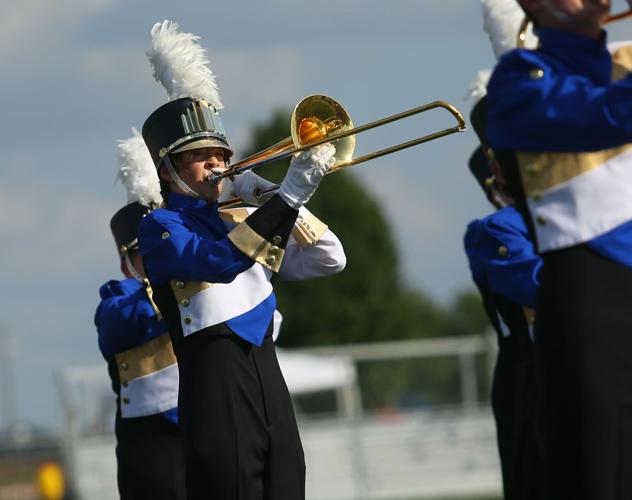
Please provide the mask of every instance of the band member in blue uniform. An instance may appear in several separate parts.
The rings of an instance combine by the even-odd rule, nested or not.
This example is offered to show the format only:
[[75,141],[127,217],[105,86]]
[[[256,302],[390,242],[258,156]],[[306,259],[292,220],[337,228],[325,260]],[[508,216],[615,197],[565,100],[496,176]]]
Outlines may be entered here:
[[[185,496],[184,460],[178,422],[177,402],[179,377],[176,360],[166,326],[152,299],[152,291],[144,274],[141,257],[138,251],[138,224],[160,200],[158,180],[142,138],[138,135],[121,143],[121,173],[130,193],[141,201],[133,201],[116,212],[111,221],[111,228],[121,261],[121,270],[126,279],[109,281],[100,288],[101,301],[95,315],[99,347],[107,362],[113,389],[117,396],[117,410],[115,423],[118,489],[122,500],[142,500],[146,499],[183,500]],[[139,164],[147,161],[151,169],[143,171]],[[152,183],[152,176],[158,189],[147,189]]]
[[632,316],[628,313],[632,297],[632,102],[631,52],[629,46],[620,46],[609,52],[601,25],[609,15],[610,1],[564,0],[520,0],[520,4],[534,21],[541,45],[535,50],[515,50],[502,57],[488,84],[489,110],[488,139],[499,157],[508,156],[509,175],[522,186],[517,203],[532,229],[538,251],[543,255],[540,292],[537,299],[535,338],[539,428],[542,433],[547,485],[544,499],[609,500],[632,497],[632,479],[627,466],[632,449]]
[[498,210],[469,224],[464,238],[465,248],[474,280],[481,294],[487,314],[498,336],[498,355],[492,385],[492,404],[497,430],[497,435],[503,482],[504,499],[509,500],[536,498],[539,475],[537,470],[538,454],[535,444],[535,398],[534,355],[531,331],[542,263],[534,248],[524,219],[512,204],[514,194],[484,137],[486,121],[486,99],[482,98],[471,112],[471,123],[481,139],[482,146],[477,149],[470,159],[469,166],[490,201]]
[[[149,214],[141,223],[139,237],[144,266],[154,291],[154,297],[168,324],[180,370],[179,408],[185,451],[188,499],[299,500],[305,497],[305,467],[303,453],[290,397],[277,361],[271,336],[276,299],[270,280],[272,276],[288,279],[302,279],[338,273],[345,265],[344,253],[337,237],[303,207],[334,160],[334,147],[329,145],[294,156],[280,190],[255,210],[219,212],[217,202],[222,186],[209,182],[210,173],[223,171],[232,153],[219,117],[220,102],[214,82],[206,92],[193,87],[169,95],[173,99],[153,112],[143,125],[143,136],[160,175],[166,206]],[[170,63],[170,48],[178,44],[177,25],[166,22],[153,27],[154,51],[149,53],[157,76],[169,91],[171,81],[186,82],[192,79],[187,71],[177,78],[177,67]],[[243,199],[252,199],[260,180],[254,173],[244,179],[235,178],[235,193]],[[159,75],[167,65],[167,81]]]

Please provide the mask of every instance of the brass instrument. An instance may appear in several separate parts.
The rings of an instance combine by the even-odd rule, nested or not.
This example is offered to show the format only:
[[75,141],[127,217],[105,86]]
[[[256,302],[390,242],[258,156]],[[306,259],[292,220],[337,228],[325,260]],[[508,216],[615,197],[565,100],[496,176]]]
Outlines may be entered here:
[[632,17],[632,9],[630,9],[630,10],[616,14],[611,15],[605,20],[604,24],[609,24],[609,23],[628,18],[628,17]]
[[[336,162],[327,174],[383,156],[449,135],[466,129],[465,121],[461,113],[452,105],[444,101],[436,101],[354,128],[351,118],[345,109],[334,99],[321,95],[312,95],[301,100],[292,113],[291,122],[291,136],[268,148],[236,163],[221,174],[212,174],[209,179],[212,182],[219,182],[222,178],[237,175],[241,173],[287,157],[325,143],[333,143],[336,148]],[[373,152],[357,158],[352,158],[355,147],[355,135],[368,130],[418,114],[428,111],[435,108],[443,108],[453,115],[457,122],[456,126],[419,137],[415,139]],[[238,198],[220,203],[221,208],[242,202]]]
[[[525,47],[526,38],[528,29],[531,23],[530,19],[526,15],[520,26],[519,31],[517,37],[516,46],[521,49]],[[604,26],[613,22],[632,17],[632,9],[616,14],[610,15],[603,23]]]

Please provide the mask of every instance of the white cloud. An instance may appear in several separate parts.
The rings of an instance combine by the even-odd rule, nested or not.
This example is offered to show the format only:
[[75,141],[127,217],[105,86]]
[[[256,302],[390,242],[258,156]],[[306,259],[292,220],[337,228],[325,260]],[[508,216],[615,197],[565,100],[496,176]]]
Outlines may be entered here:
[[17,2],[13,2],[10,8],[4,8],[0,17],[0,61],[13,57],[22,56],[37,44],[46,43],[47,52],[50,48],[50,45],[75,22],[83,20],[103,10],[116,4],[117,0],[24,0]]

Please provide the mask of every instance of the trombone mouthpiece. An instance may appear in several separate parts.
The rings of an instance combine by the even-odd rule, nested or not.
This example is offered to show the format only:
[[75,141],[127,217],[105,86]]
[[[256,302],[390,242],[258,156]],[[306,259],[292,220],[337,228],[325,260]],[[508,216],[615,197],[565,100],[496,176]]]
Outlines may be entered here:
[[217,184],[221,181],[223,177],[219,174],[215,173],[212,173],[205,179],[209,182],[213,184]]

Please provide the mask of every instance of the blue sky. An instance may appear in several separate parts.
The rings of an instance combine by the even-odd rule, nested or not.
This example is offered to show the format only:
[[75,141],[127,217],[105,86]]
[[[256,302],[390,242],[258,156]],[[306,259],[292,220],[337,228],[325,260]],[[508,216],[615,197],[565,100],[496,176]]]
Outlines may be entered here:
[[[0,227],[2,231],[2,274],[4,285],[0,294],[0,328],[14,337],[16,343],[15,372],[18,417],[47,426],[57,424],[59,409],[51,374],[63,366],[101,363],[92,319],[101,283],[118,276],[118,260],[108,226],[110,216],[126,202],[124,188],[114,184],[116,169],[116,140],[129,137],[131,127],[140,127],[151,111],[166,101],[166,94],[154,80],[144,52],[150,44],[149,31],[154,22],[172,18],[183,30],[199,34],[208,50],[225,106],[223,120],[237,156],[247,142],[250,124],[265,120],[276,107],[290,108],[307,94],[324,93],[342,102],[357,125],[437,99],[447,99],[467,114],[471,104],[463,100],[469,84],[479,70],[494,64],[476,0],[324,0],[317,3],[285,0],[216,2],[147,0],[24,0],[4,7],[0,25],[0,60],[2,76],[0,135],[4,159],[0,174]],[[458,291],[471,286],[461,241],[466,222],[489,211],[465,164],[476,143],[474,132],[470,131],[359,166],[355,172],[382,201],[398,240],[406,281],[445,303]],[[358,154],[453,124],[448,114],[436,113],[359,137]],[[613,39],[620,39],[624,28],[616,25]]]

